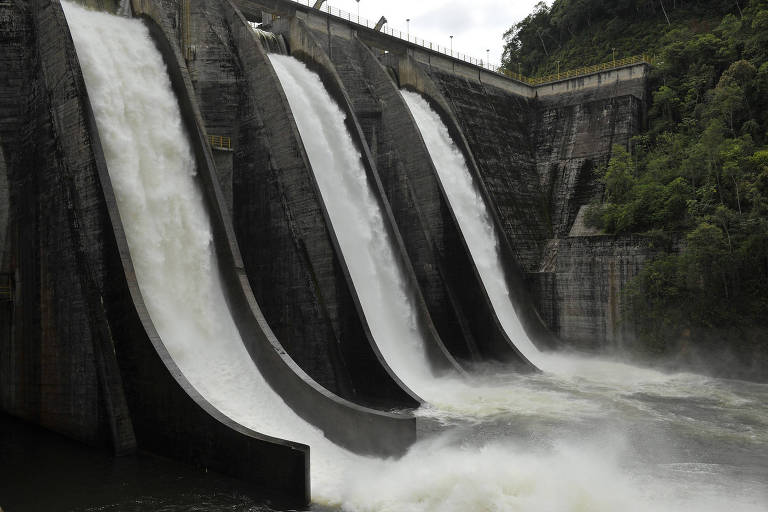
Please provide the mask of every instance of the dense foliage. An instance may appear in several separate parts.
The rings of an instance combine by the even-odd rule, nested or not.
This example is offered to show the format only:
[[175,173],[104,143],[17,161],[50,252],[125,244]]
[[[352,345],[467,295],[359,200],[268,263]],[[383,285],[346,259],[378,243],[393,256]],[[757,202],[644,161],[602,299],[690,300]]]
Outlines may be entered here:
[[761,358],[768,355],[765,333],[768,326],[768,94],[768,0],[703,1],[685,0],[556,0],[550,9],[542,2],[531,15],[508,32],[505,56],[509,68],[516,72],[519,61],[524,72],[549,72],[557,60],[579,66],[611,59],[613,47],[622,55],[655,53],[657,61],[651,77],[652,98],[646,132],[632,139],[628,148],[616,146],[609,164],[599,173],[606,192],[590,208],[587,221],[611,234],[645,233],[667,250],[647,265],[629,287],[629,312],[638,324],[646,348],[660,353],[679,349],[680,340],[709,340],[713,343],[727,343]]

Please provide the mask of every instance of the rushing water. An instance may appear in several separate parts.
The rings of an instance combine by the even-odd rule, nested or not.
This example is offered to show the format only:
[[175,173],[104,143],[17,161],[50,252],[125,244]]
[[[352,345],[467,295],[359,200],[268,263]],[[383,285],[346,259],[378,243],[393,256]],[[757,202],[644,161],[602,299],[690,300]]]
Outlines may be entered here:
[[450,138],[448,130],[438,115],[420,95],[409,91],[401,92],[415,119],[433,162],[450,204],[455,213],[459,226],[495,311],[506,333],[522,354],[539,368],[543,363],[541,354],[529,339],[518,317],[508,290],[500,254],[498,238],[483,199],[468,169],[463,155]]
[[[405,373],[423,380],[425,392],[439,394],[421,421],[422,440],[401,460],[379,460],[354,456],[330,444],[320,433],[297,417],[265,383],[248,356],[226,306],[219,280],[207,214],[195,178],[194,161],[161,57],[141,23],[65,5],[96,118],[141,291],[164,344],[189,381],[215,406],[238,422],[262,432],[311,444],[313,501],[335,509],[367,511],[595,511],[766,510],[768,473],[768,387],[690,375],[670,375],[616,363],[551,356],[556,371],[518,377],[490,367],[473,381],[433,379],[411,360],[422,358],[420,340],[408,338],[415,325],[408,308],[408,295],[396,268],[379,259],[365,262],[380,307],[399,318],[404,339],[386,339]],[[285,57],[272,57],[288,94],[306,145],[325,145],[331,172],[345,176],[338,187],[369,202],[354,204],[335,228],[366,221],[377,229],[359,228],[361,259],[374,258],[368,246],[388,258],[391,253],[383,236],[383,222],[360,170],[359,156],[343,132],[343,117],[316,78]],[[68,502],[66,510],[195,510],[189,500],[203,502],[206,510],[257,510],[251,499],[228,493],[224,498],[202,492],[208,485],[193,477],[162,490],[106,472],[86,476],[93,486],[113,485],[115,495],[111,504],[84,493],[76,506]],[[34,481],[34,468],[27,477],[0,478],[0,505],[17,490],[4,488],[3,481]],[[38,488],[47,488],[60,477],[45,475]],[[310,98],[310,105],[296,103],[296,95]],[[320,115],[308,133],[301,126]],[[312,87],[291,92],[291,83]],[[0,463],[0,476],[11,467]],[[385,272],[380,284],[373,278]],[[0,441],[0,457],[7,453]]]
[[339,465],[357,458],[332,444],[317,430],[299,418],[267,384],[248,354],[227,305],[218,270],[209,221],[201,191],[196,181],[196,164],[162,57],[142,21],[86,10],[74,4],[63,3],[71,29],[99,130],[109,171],[140,289],[160,338],[183,374],[205,399],[235,421],[259,432],[308,444],[312,447],[312,484],[321,495],[338,480]]
[[[732,460],[757,452],[757,461],[766,461],[766,388],[687,374],[669,375],[619,362],[538,352],[519,325],[501,275],[493,230],[458,152],[451,143],[439,149],[438,167],[448,164],[464,207],[460,213],[474,217],[467,228],[478,232],[469,242],[480,250],[472,255],[494,283],[485,284],[501,303],[506,298],[507,324],[527,354],[546,370],[543,374],[522,376],[505,374],[503,368],[489,367],[469,380],[434,377],[429,371],[405,286],[359,155],[344,127],[344,116],[323,87],[320,78],[295,59],[284,56],[270,56],[293,111],[323,197],[375,339],[388,363],[407,385],[430,402],[418,412],[444,426],[435,437],[427,437],[399,461],[376,461],[354,469],[341,490],[340,501],[351,510],[718,510],[724,508],[758,510],[765,504],[765,464],[730,465]],[[450,141],[442,124],[433,124],[429,129],[446,143]]]

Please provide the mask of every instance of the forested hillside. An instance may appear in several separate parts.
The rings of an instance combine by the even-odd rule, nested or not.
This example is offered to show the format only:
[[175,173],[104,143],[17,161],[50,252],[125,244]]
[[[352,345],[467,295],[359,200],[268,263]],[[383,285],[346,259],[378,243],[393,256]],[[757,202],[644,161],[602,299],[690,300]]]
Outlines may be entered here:
[[560,60],[561,69],[612,60],[615,51],[616,58],[643,53],[656,56],[651,76],[647,130],[624,147],[615,147],[610,163],[598,172],[606,190],[589,209],[588,221],[609,234],[644,233],[669,251],[646,266],[626,291],[627,317],[638,324],[641,336],[639,348],[650,354],[675,354],[693,347],[720,354],[730,352],[746,363],[768,362],[768,100],[768,0],[701,1],[688,0],[555,0],[550,9],[542,2],[533,13],[506,34],[505,64],[510,70],[532,75],[551,72]]

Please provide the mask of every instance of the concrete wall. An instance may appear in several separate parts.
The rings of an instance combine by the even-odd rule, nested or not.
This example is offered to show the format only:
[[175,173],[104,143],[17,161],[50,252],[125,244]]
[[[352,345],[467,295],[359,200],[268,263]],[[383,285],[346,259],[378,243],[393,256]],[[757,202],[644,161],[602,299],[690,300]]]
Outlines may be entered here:
[[[8,166],[10,237],[7,246],[11,253],[3,266],[14,275],[15,289],[10,336],[5,338],[0,352],[2,388],[0,403],[4,410],[90,444],[107,445],[112,443],[102,387],[100,383],[94,332],[85,284],[80,275],[77,252],[82,236],[93,243],[92,250],[97,252],[103,245],[100,241],[101,227],[98,222],[83,222],[78,230],[73,229],[71,180],[84,191],[90,186],[92,169],[62,161],[62,149],[55,135],[64,125],[77,137],[88,138],[71,114],[71,102],[61,101],[68,96],[76,98],[71,77],[60,67],[47,68],[54,61],[66,62],[68,57],[54,13],[35,4],[24,10],[14,3],[0,5],[3,70],[2,112],[12,115],[2,117],[2,143]],[[104,277],[98,266],[90,277],[98,282]],[[49,69],[49,75],[36,73],[41,67]],[[50,101],[60,101],[58,109],[52,107]],[[41,37],[33,39],[36,30]],[[86,210],[92,205],[82,204]]]
[[[328,52],[334,53],[333,49],[326,46],[326,40],[322,38],[318,41],[300,18],[291,18],[285,23],[281,22],[275,30],[284,32],[288,39],[291,54],[304,62],[308,68],[318,74],[331,98],[335,101],[345,115],[345,127],[353,143],[359,152],[368,182],[382,215],[397,262],[406,280],[408,293],[418,319],[417,323],[425,343],[425,351],[430,362],[436,371],[461,371],[457,362],[445,345],[436,329],[425,301],[423,292],[421,288],[385,190],[379,170],[370,147],[366,139],[361,119],[356,113],[353,101],[339,73],[340,69],[332,61]],[[361,317],[366,317],[360,307]],[[387,362],[381,357],[382,366]],[[363,116],[370,114],[370,108]],[[369,104],[372,98],[367,98]],[[351,281],[349,286],[354,287]]]
[[642,99],[626,94],[602,99],[572,102],[565,98],[560,102],[549,101],[541,105],[537,112],[536,127],[536,165],[540,185],[547,206],[548,218],[554,237],[564,237],[569,235],[579,210],[593,199],[602,195],[602,188],[594,172],[596,168],[607,163],[614,144],[627,145],[630,138],[639,132],[643,108]]
[[627,283],[639,272],[645,262],[659,252],[654,249],[648,239],[637,236],[577,236],[554,239],[549,242],[547,250],[550,259],[544,262],[540,271],[528,274],[528,281],[542,316],[570,347],[585,350],[620,351],[624,345],[634,340],[634,326],[621,318],[622,292]]
[[386,407],[408,406],[416,403],[410,393],[386,367],[376,350],[318,189],[310,163],[281,85],[261,45],[243,19],[232,12],[231,27],[247,85],[244,95],[243,118],[248,124],[243,130],[236,154],[235,177],[239,180],[235,220],[244,251],[246,267],[257,292],[266,298],[265,310],[271,323],[277,328],[289,351],[305,369],[334,391],[360,403]]
[[413,441],[415,434],[415,420],[411,415],[385,413],[361,407],[339,398],[316,383],[287,355],[264,318],[252,293],[246,276],[231,222],[226,212],[213,161],[205,137],[202,118],[193,97],[193,88],[179,46],[175,45],[172,30],[163,11],[154,6],[140,6],[134,10],[146,17],[152,35],[165,59],[174,91],[179,102],[184,123],[187,127],[195,153],[200,183],[206,196],[227,303],[245,346],[265,380],[295,413],[319,429],[333,442],[356,453],[386,455],[403,453]]

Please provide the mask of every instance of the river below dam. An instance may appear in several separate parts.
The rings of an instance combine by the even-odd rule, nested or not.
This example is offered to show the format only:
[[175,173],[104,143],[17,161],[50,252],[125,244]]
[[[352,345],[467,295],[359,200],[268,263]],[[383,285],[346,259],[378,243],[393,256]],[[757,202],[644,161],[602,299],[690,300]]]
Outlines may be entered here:
[[[618,363],[562,356],[560,372],[524,376],[506,375],[491,367],[478,369],[493,386],[515,396],[507,403],[517,403],[515,410],[479,409],[471,416],[426,408],[419,411],[419,441],[401,460],[369,460],[341,475],[333,504],[321,498],[312,510],[388,511],[465,510],[555,511],[674,510],[721,511],[764,511],[768,505],[768,385],[711,378],[690,374],[667,374]],[[41,430],[4,417],[0,445],[0,504],[6,512],[39,510],[84,511],[271,511],[288,510],[262,501],[258,490],[233,480],[147,454],[116,459]]]

